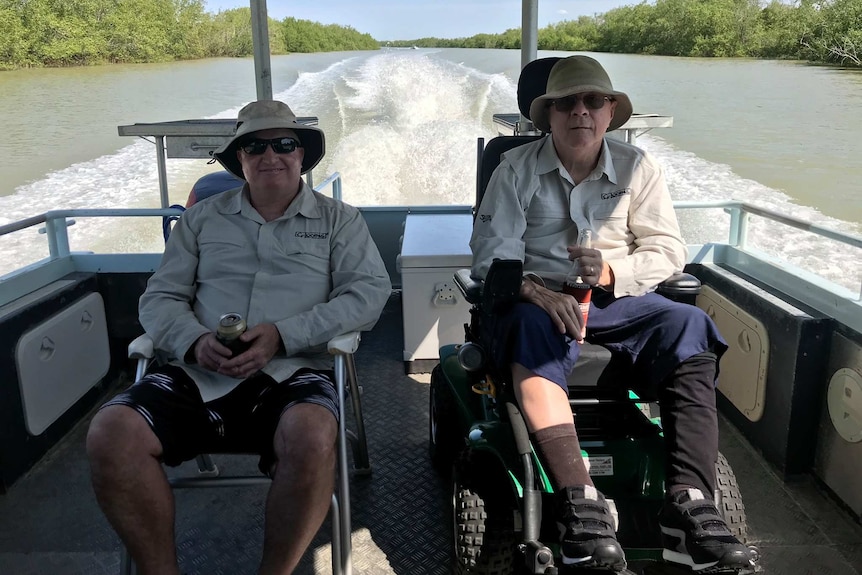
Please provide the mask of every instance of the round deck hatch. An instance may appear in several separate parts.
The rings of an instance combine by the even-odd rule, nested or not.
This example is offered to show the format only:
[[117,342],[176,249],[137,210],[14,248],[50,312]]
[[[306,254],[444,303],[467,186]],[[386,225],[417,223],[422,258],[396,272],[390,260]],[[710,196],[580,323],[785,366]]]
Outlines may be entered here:
[[842,368],[835,372],[828,387],[827,401],[829,414],[835,428],[844,440],[853,443],[862,441],[862,376],[852,369]]

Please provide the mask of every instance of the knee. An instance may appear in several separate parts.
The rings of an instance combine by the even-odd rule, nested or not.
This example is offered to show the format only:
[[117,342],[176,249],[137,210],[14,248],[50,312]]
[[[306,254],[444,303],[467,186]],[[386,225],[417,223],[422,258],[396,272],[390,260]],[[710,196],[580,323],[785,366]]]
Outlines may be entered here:
[[301,404],[292,408],[282,416],[274,440],[275,455],[277,460],[289,462],[291,466],[296,466],[309,468],[321,465],[329,465],[334,461],[337,435],[337,426],[335,418],[328,409],[312,404]]
[[125,454],[138,452],[155,456],[160,452],[160,444],[151,429],[140,415],[132,409],[123,405],[112,405],[103,408],[95,415],[89,427],[86,439],[86,449],[88,457],[92,465],[103,465],[117,460]]

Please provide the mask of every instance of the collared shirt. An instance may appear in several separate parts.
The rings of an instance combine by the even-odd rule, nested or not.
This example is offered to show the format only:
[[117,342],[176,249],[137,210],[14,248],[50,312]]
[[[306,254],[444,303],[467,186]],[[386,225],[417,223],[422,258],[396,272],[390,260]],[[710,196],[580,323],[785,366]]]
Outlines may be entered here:
[[185,355],[201,335],[216,331],[220,315],[236,311],[245,317],[249,328],[262,323],[273,323],[279,331],[286,352],[280,352],[261,370],[277,381],[286,379],[301,367],[325,369],[332,365],[325,345],[333,337],[349,331],[370,329],[378,319],[391,291],[389,275],[358,209],[317,193],[305,184],[282,216],[267,223],[248,201],[248,186],[223,193],[192,206],[179,219],[168,240],[161,265],[151,277],[139,304],[140,321],[158,349],[163,350],[196,381],[206,402],[226,394],[242,381],[183,362]]
[[645,294],[684,266],[687,254],[661,167],[648,153],[636,147],[611,138],[604,139],[597,166],[585,180],[576,185],[558,157],[551,137],[542,138],[506,152],[491,178],[477,215],[470,244],[473,252],[472,276],[483,280],[493,259],[518,259],[524,262],[524,271],[538,275],[550,289],[559,290],[572,265],[568,258],[567,246],[576,244],[579,229],[592,229],[592,247],[601,250],[603,258],[613,270],[615,281],[613,292],[616,297]]

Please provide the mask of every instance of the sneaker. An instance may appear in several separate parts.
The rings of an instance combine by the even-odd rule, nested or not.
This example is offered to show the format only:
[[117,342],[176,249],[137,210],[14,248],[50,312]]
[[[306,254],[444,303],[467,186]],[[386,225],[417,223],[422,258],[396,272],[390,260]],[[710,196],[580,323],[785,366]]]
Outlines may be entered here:
[[750,550],[732,534],[711,498],[706,498],[699,489],[690,488],[676,493],[665,503],[659,514],[663,548],[662,556],[665,561],[685,565],[697,572],[737,572],[754,567]]
[[604,497],[592,486],[576,486],[563,488],[558,495],[558,526],[560,530],[561,558],[564,565],[587,568],[610,569],[618,572],[626,568],[626,563],[623,551],[616,539],[613,525],[614,521]]

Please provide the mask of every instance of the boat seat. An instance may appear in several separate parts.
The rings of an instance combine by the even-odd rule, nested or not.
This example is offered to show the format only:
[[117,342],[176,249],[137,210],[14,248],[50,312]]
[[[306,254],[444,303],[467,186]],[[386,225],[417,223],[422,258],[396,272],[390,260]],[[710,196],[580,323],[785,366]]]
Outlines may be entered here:
[[[193,185],[191,189],[185,205],[174,204],[169,207],[183,211],[189,208],[197,202],[222,192],[241,187],[245,182],[226,170],[222,170],[215,172],[209,173],[199,178]],[[171,216],[164,216],[162,224],[164,241],[167,241],[171,231],[173,223],[179,219],[181,215],[173,215]]]
[[[359,346],[360,332],[351,332],[331,339],[326,349],[334,356],[336,388],[339,400],[339,422],[337,444],[337,480],[331,503],[330,516],[332,527],[332,563],[334,575],[352,575],[352,551],[348,461],[347,454],[348,443],[352,446],[353,474],[367,477],[371,472],[360,396],[361,392],[355,367],[354,354]],[[270,478],[261,474],[234,476],[223,475],[208,453],[197,457],[198,475],[169,478],[172,489],[184,489],[251,486],[270,483]],[[130,343],[128,350],[128,357],[136,362],[135,381],[140,380],[155,356],[153,341],[148,335],[143,334]],[[136,569],[127,549],[123,545],[121,561],[121,575],[133,575]],[[349,397],[352,408],[352,430],[347,428],[345,403]]]

